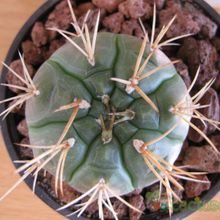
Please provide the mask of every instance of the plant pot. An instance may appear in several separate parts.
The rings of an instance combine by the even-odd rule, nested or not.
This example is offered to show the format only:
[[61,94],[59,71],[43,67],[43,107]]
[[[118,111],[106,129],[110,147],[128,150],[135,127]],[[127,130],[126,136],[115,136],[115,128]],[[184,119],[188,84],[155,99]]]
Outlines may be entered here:
[[[13,42],[11,47],[8,52],[5,62],[6,64],[10,64],[13,60],[17,58],[17,52],[23,40],[27,38],[30,33],[32,27],[35,22],[44,18],[53,8],[60,0],[52,0],[48,1],[37,10],[28,20],[17,35]],[[13,144],[19,141],[19,136],[18,132],[16,128],[16,123],[18,119],[16,115],[9,115],[6,119],[1,122],[3,137],[8,151],[12,160],[18,160],[19,158]],[[209,5],[202,0],[196,0],[192,2],[194,2],[200,6],[212,19],[214,21],[220,26],[220,16]],[[209,191],[203,195],[201,199],[204,204],[210,200],[219,192],[220,188],[220,175],[216,175],[216,180]],[[44,202],[52,208],[56,209],[61,206],[53,200],[41,187],[37,186],[36,189],[36,195],[41,198]],[[172,218],[175,219],[182,219],[189,215],[195,211],[200,207],[195,205],[188,209],[183,211],[177,214],[174,214]],[[0,87],[0,99],[10,96],[11,92],[5,87]],[[156,213],[141,217],[141,219],[159,219],[164,218]],[[4,83],[6,77],[7,69],[3,67],[1,79],[1,82]],[[25,181],[29,187],[32,187],[33,179],[28,177]],[[0,112],[4,111],[6,106],[1,104],[0,108]],[[71,213],[67,210],[61,212],[61,214],[66,215]],[[79,218],[73,217],[69,218],[72,219],[87,220],[83,217]],[[19,166],[15,164],[16,168]]]

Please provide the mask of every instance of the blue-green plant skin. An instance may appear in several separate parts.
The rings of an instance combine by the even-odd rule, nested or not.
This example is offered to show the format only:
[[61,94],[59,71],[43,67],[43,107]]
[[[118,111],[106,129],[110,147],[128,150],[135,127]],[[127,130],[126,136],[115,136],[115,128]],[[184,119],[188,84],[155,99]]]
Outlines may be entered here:
[[[59,107],[73,102],[74,98],[84,99],[91,104],[91,108],[86,110],[80,110],[65,139],[74,137],[76,142],[69,152],[66,160],[64,172],[64,180],[71,186],[81,192],[85,192],[95,185],[103,177],[109,187],[120,195],[129,193],[135,189],[145,187],[150,185],[158,180],[146,164],[143,158],[133,147],[133,139],[148,141],[158,137],[172,127],[175,123],[179,122],[178,127],[161,141],[148,147],[151,151],[173,164],[178,156],[188,132],[189,127],[186,123],[179,121],[179,118],[170,112],[170,108],[178,103],[187,93],[186,87],[173,65],[166,67],[139,83],[140,88],[149,96],[159,109],[159,114],[134,91],[130,96],[125,91],[125,86],[110,80],[111,76],[127,80],[132,76],[142,41],[134,37],[103,32],[98,34],[96,47],[95,58],[96,63],[94,67],[89,64],[85,56],[69,43],[67,43],[52,55],[40,68],[34,78],[34,83],[40,92],[39,96],[33,98],[26,103],[26,117],[29,130],[30,141],[31,145],[47,145],[56,144],[73,110],[54,112]],[[114,106],[117,112],[124,111],[129,108],[135,112],[135,116],[133,120],[120,123],[113,128],[113,137],[110,143],[104,145],[101,139],[101,128],[96,119],[105,114],[105,109],[101,99],[102,95],[110,95],[111,106]],[[158,49],[150,60],[143,73],[171,61]],[[46,170],[55,175],[58,156],[48,163]],[[38,155],[43,151],[34,149],[34,155]],[[78,44],[82,46],[81,39],[74,39]],[[149,46],[145,53],[145,59],[149,53]]]

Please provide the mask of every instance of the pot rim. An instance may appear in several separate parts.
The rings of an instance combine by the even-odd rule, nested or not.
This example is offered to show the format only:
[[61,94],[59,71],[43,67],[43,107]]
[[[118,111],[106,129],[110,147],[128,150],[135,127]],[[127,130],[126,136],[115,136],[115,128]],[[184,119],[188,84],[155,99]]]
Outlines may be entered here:
[[[16,36],[9,50],[5,59],[5,64],[10,64],[17,56],[17,49],[20,48],[21,42],[29,35],[34,23],[44,17],[60,0],[49,0],[39,7],[26,22]],[[19,136],[15,125],[15,119],[13,115],[9,115],[6,119],[2,121],[0,117],[0,119],[2,134],[5,145],[12,161],[20,159],[19,158],[13,146],[12,140],[18,140]],[[216,22],[220,28],[220,15],[207,3],[203,0],[188,0],[194,3],[204,10],[204,12]],[[55,210],[61,207],[49,194],[45,192],[43,188],[37,185],[35,194],[51,208]],[[220,190],[220,179],[215,183],[214,183],[210,190],[201,197],[201,200],[203,205],[212,199]],[[172,215],[172,219],[182,219],[190,215],[194,212],[198,210],[201,206],[196,205],[192,205],[190,209],[181,211],[181,212]],[[152,213],[141,218],[142,220],[151,219],[162,219],[160,215]],[[8,91],[6,87],[0,86],[0,100],[4,99]],[[1,77],[0,81],[5,82],[7,70],[4,66],[1,71]],[[33,182],[33,178],[29,177],[24,181],[31,189]],[[88,220],[90,219],[82,217],[78,218],[74,216],[68,218],[74,220]],[[69,210],[64,210],[59,213],[65,216],[71,213]],[[4,111],[7,105],[3,104],[0,107],[0,112]],[[18,163],[13,165],[17,168],[19,167]],[[165,219],[171,219],[169,218],[162,218]]]

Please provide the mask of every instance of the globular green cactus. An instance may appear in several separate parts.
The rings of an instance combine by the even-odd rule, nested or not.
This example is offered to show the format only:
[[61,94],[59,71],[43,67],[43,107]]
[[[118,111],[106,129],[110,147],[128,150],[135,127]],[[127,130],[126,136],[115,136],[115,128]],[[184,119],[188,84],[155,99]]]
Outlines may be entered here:
[[185,35],[161,42],[167,31],[174,21],[175,17],[162,30],[155,39],[156,10],[155,6],[151,41],[146,32],[143,41],[131,36],[108,33],[98,33],[99,12],[92,39],[86,23],[88,12],[81,28],[78,24],[71,6],[70,8],[76,33],[71,33],[54,28],[69,41],[58,50],[41,66],[32,81],[29,75],[22,56],[20,55],[25,75],[24,79],[20,77],[5,64],[15,76],[25,83],[26,87],[18,87],[14,85],[4,85],[22,89],[24,93],[15,97],[4,100],[1,102],[15,101],[15,103],[0,114],[6,116],[13,108],[26,102],[26,117],[31,145],[21,145],[21,147],[31,147],[34,152],[34,158],[24,163],[17,171],[25,171],[23,176],[0,200],[10,193],[21,181],[31,174],[35,177],[34,187],[35,186],[38,173],[41,169],[45,169],[56,177],[55,186],[56,194],[60,188],[62,194],[62,185],[64,181],[83,195],[61,208],[61,210],[77,203],[87,196],[91,196],[87,202],[82,203],[76,212],[79,217],[91,203],[98,199],[99,213],[100,219],[104,219],[102,204],[111,211],[115,219],[118,219],[109,198],[114,196],[134,210],[139,211],[124,200],[120,196],[131,192],[136,189],[146,187],[158,181],[165,187],[167,192],[169,213],[172,214],[172,197],[180,200],[171,187],[170,182],[181,190],[184,190],[175,178],[204,182],[195,178],[199,173],[188,172],[179,167],[173,165],[181,150],[190,126],[202,135],[215,150],[215,146],[207,136],[191,122],[191,118],[196,118],[209,123],[217,127],[219,123],[208,119],[196,110],[206,106],[200,106],[199,101],[213,83],[212,79],[194,96],[190,97],[190,92],[199,74],[199,69],[192,84],[188,90],[173,64],[179,61],[172,61],[159,49],[163,46],[169,45],[173,41],[188,35]]
[[[135,91],[130,94],[126,93],[124,85],[111,80],[112,76],[126,80],[131,79],[142,41],[130,36],[107,33],[100,33],[97,38],[95,58],[95,66],[90,65],[86,58],[75,47],[68,43],[54,53],[52,57],[41,66],[34,78],[34,83],[40,92],[39,96],[28,101],[26,105],[26,117],[29,130],[30,141],[32,145],[50,145],[56,143],[61,135],[72,113],[72,109],[59,112],[53,112],[60,107],[71,103],[75,98],[85,100],[92,106],[88,109],[79,111],[66,137],[76,139],[74,147],[70,149],[66,160],[64,172],[64,180],[75,189],[81,192],[85,192],[94,186],[101,178],[105,179],[110,187],[117,190],[120,195],[128,193],[137,188],[143,188],[157,181],[157,177],[153,174],[140,155],[133,146],[133,140],[138,139],[148,142],[160,136],[178,122],[179,118],[170,112],[171,107],[177,104],[188,93],[183,81],[177,73],[173,65],[169,66],[146,78],[139,83],[140,87],[158,107],[158,113]],[[177,158],[187,134],[189,125],[183,121],[165,138],[159,142],[149,146],[150,150],[173,165]],[[157,67],[170,62],[166,55],[159,50],[151,57],[143,72],[149,72]],[[46,169],[55,176],[59,156],[47,163]],[[144,62],[150,51],[148,46],[143,57]],[[35,157],[43,152],[35,148]],[[77,39],[77,44],[82,45],[81,40]],[[104,120],[101,124],[100,115]]]

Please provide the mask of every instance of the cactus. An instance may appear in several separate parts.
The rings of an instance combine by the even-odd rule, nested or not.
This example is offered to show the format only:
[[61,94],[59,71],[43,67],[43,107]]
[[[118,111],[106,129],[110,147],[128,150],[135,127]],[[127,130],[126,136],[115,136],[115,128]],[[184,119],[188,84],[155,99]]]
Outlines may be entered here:
[[[154,6],[153,32],[150,41],[145,29],[145,38],[141,40],[131,36],[108,33],[98,33],[99,13],[93,36],[89,32],[86,23],[89,11],[86,16],[82,28],[78,24],[73,11],[70,6],[76,33],[69,33],[55,28],[51,30],[56,30],[68,40],[66,44],[55,52],[39,69],[33,80],[29,76],[22,56],[20,55],[25,72],[25,79],[18,78],[24,81],[27,87],[19,87],[24,91],[22,95],[1,101],[4,102],[17,100],[14,105],[1,114],[7,116],[14,107],[26,102],[26,117],[31,145],[21,145],[21,147],[29,147],[33,149],[34,159],[26,162],[16,171],[18,172],[26,170],[25,174],[1,199],[7,195],[24,179],[32,173],[35,178],[34,186],[35,186],[38,173],[41,169],[45,169],[56,177],[55,186],[57,194],[59,189],[62,193],[63,180],[83,195],[60,209],[66,208],[77,203],[83,198],[90,194],[90,199],[86,202],[75,212],[79,217],[91,203],[98,199],[99,217],[103,219],[103,205],[107,207],[117,220],[117,215],[113,209],[111,202],[109,198],[114,196],[134,210],[139,211],[119,196],[129,193],[138,188],[146,187],[158,181],[166,188],[170,215],[172,214],[172,197],[179,198],[171,188],[170,182],[183,191],[182,187],[175,179],[176,177],[194,181],[205,182],[195,179],[198,173],[188,172],[179,167],[173,165],[180,152],[190,126],[199,132],[209,143],[216,150],[214,145],[209,138],[190,122],[191,118],[197,118],[211,123],[217,127],[219,122],[211,121],[198,112],[200,99],[212,84],[213,80],[207,83],[201,91],[192,98],[189,94],[199,73],[199,69],[191,86],[188,90],[173,64],[179,61],[172,61],[159,49],[163,46],[169,45],[173,41],[189,35],[182,36],[162,42],[163,37],[173,22],[175,18],[163,29],[155,40],[156,11]],[[17,86],[5,84],[10,87]],[[10,70],[18,77],[16,73]]]

